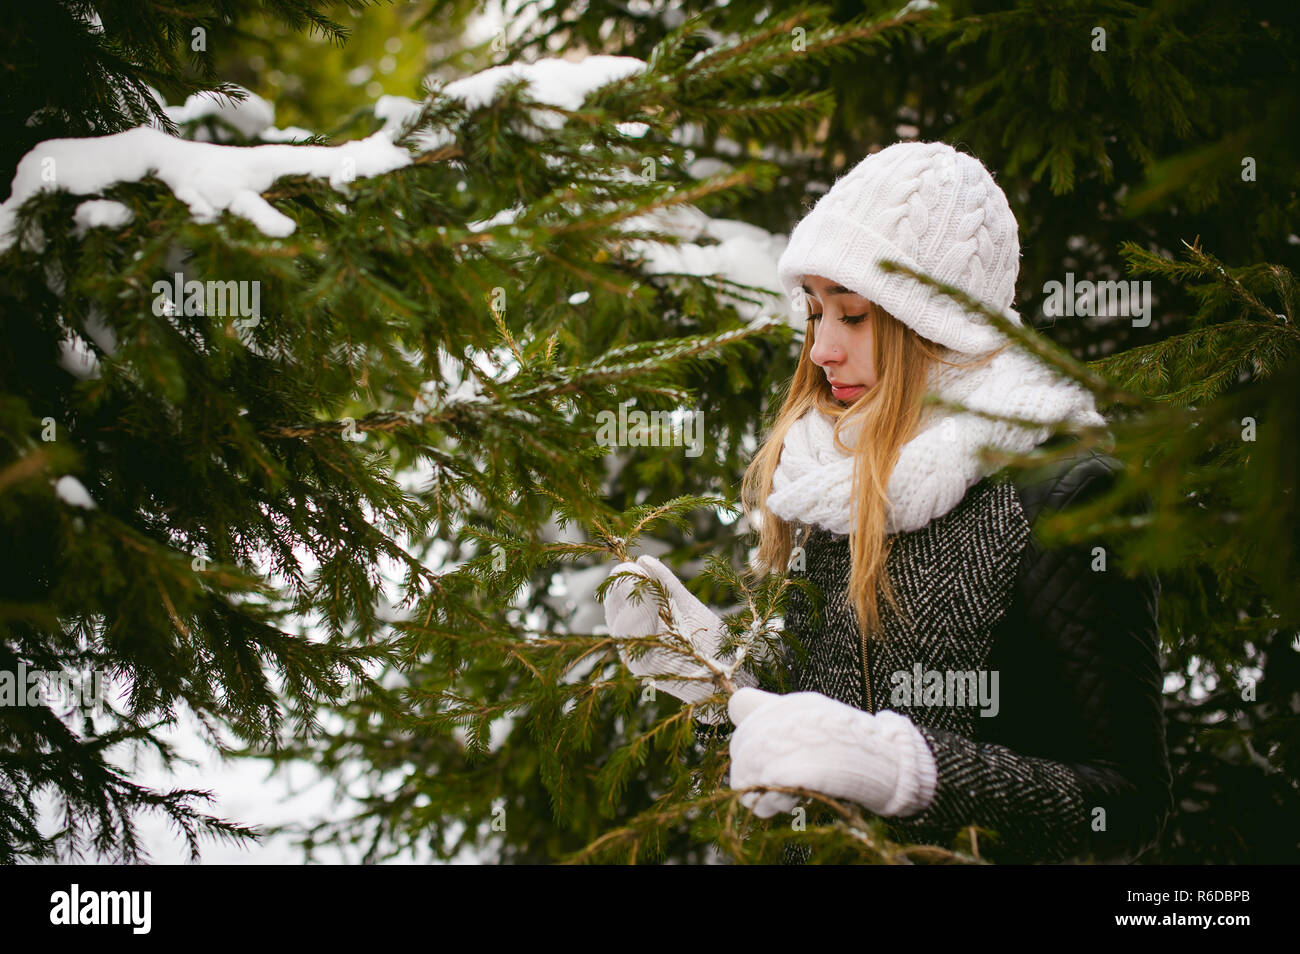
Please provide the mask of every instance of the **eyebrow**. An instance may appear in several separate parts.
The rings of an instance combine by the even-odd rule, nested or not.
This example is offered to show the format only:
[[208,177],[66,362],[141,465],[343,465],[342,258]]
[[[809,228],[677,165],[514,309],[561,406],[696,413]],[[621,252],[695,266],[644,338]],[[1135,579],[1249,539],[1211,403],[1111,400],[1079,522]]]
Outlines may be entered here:
[[[839,284],[834,284],[828,288],[828,294],[833,295],[840,295],[847,294],[856,296],[857,293]],[[816,298],[816,294],[805,284],[801,284],[802,290]]]

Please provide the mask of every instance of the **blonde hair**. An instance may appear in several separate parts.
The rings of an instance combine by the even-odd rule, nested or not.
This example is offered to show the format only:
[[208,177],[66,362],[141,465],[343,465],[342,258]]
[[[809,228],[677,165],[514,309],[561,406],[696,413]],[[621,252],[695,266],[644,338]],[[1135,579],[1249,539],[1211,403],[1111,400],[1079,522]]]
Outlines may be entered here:
[[[921,422],[930,369],[937,363],[955,367],[980,367],[1003,349],[999,348],[969,365],[944,358],[951,350],[920,335],[873,302],[870,306],[877,383],[847,407],[833,397],[826,375],[810,358],[815,336],[810,324],[806,332],[797,367],[767,437],[747,468],[742,482],[741,502],[760,539],[755,562],[760,572],[786,572],[794,545],[794,525],[769,511],[766,504],[787,432],[806,412],[814,408],[837,420],[832,434],[837,448],[854,456],[852,493],[854,521],[848,534],[851,554],[850,599],[863,638],[877,638],[880,622],[877,586],[897,613],[901,613],[886,567],[893,538],[886,535],[887,482],[903,446],[914,436]],[[848,448],[841,439],[841,431],[849,422],[862,420],[857,448]]]

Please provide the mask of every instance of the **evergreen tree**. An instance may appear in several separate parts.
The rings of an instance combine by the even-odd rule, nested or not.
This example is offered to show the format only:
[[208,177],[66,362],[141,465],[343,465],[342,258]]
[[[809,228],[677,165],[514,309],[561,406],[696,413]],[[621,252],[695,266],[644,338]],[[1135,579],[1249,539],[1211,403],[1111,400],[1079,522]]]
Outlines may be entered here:
[[[15,555],[4,588],[3,669],[98,670],[128,690],[102,716],[45,705],[4,708],[4,859],[94,850],[130,860],[141,856],[132,816],[146,807],[167,810],[196,851],[201,834],[246,837],[251,832],[195,810],[196,793],[144,791],[112,761],[113,748],[139,742],[171,755],[157,733],[183,704],[205,721],[211,745],[227,751],[223,728],[255,752],[315,736],[324,706],[362,706],[410,732],[429,718],[416,681],[407,700],[385,683],[416,665],[447,680],[468,664],[469,636],[520,638],[524,626],[507,604],[546,553],[541,534],[558,507],[595,527],[621,518],[599,492],[607,450],[592,441],[598,413],[614,398],[665,411],[704,394],[705,441],[738,449],[746,417],[731,401],[758,405],[764,382],[714,377],[707,362],[739,350],[757,367],[788,363],[789,337],[769,342],[770,322],[741,320],[719,291],[752,308],[762,292],[709,276],[653,272],[642,250],[647,240],[680,241],[652,216],[770,185],[774,167],[757,161],[699,181],[687,177],[671,132],[682,121],[710,121],[741,133],[807,126],[830,107],[827,96],[753,97],[745,78],[792,55],[784,33],[769,25],[747,57],[691,59],[690,29],[664,43],[652,64],[623,60],[576,71],[565,89],[579,104],[534,103],[525,77],[484,106],[468,91],[435,97],[409,115],[374,116],[374,135],[343,146],[247,147],[284,138],[252,96],[229,108],[167,110],[147,85],[150,116],[184,119],[183,138],[131,127],[135,107],[122,105],[117,135],[40,142],[20,159],[4,209],[3,303],[13,331],[4,344],[3,521]],[[145,50],[187,33],[184,15],[95,20],[75,5],[59,23],[96,51],[115,46],[118,28]],[[484,588],[483,564],[456,566],[491,534],[511,544],[506,563]],[[35,799],[54,790],[67,823],[50,837],[38,831]],[[690,478],[703,487],[728,470],[727,460],[704,455]],[[120,62],[109,91],[151,74]]]
[[[737,216],[778,232],[788,229],[808,200],[866,152],[899,136],[956,141],[996,168],[1022,225],[1022,275],[1017,300],[1024,321],[1061,346],[1042,355],[1090,385],[1117,424],[1112,451],[1126,461],[1131,478],[1090,512],[1054,525],[1064,539],[1105,530],[1163,577],[1162,617],[1177,814],[1152,861],[1293,861],[1297,845],[1296,816],[1294,615],[1285,581],[1294,570],[1294,469],[1287,444],[1294,318],[1288,288],[1296,264],[1294,126],[1283,121],[1295,94],[1296,17],[1289,5],[1184,4],[1028,3],[865,5],[868,20],[910,20],[910,29],[881,29],[872,44],[845,47],[845,56],[800,60],[764,75],[764,91],[832,92],[838,106],[813,138],[729,137],[707,128],[689,138],[693,155],[719,169],[756,154],[783,165],[773,191],[739,201]],[[734,45],[765,8],[755,2],[645,9],[560,2],[511,39],[511,55],[519,59],[559,49],[646,56],[689,15],[706,8],[712,32],[692,39],[705,51]],[[628,804],[651,781],[664,800],[615,834],[591,822],[590,797],[575,802],[568,820],[609,847],[656,843],[665,858],[695,858],[681,848],[719,834],[719,825],[687,833],[680,820],[700,808],[676,797],[684,779],[672,769],[687,739],[684,723],[671,723],[675,732],[665,765],[641,744],[624,756],[606,746],[564,762],[604,766],[600,778]],[[540,860],[558,857],[547,805],[566,775],[541,788],[532,773],[534,745],[513,730],[494,751],[493,765],[509,766],[511,819],[526,811],[528,822],[497,835],[485,824],[486,802],[464,812],[465,829],[502,845],[507,856]],[[315,831],[364,844],[438,842],[437,811],[408,809],[408,797],[435,805],[441,791],[413,771],[364,818]],[[1047,306],[1048,287],[1068,274],[1089,282],[1156,277],[1148,322],[1085,314],[1066,321]],[[694,522],[686,532],[662,531],[673,557],[715,553],[738,566],[744,522]],[[573,602],[547,597],[547,574],[527,594],[527,607],[564,632]],[[1176,285],[1195,274],[1179,258],[1186,247],[1193,270],[1206,268],[1205,247],[1237,264],[1203,273],[1215,280],[1188,299]],[[715,606],[730,600],[697,560],[675,566]],[[609,739],[610,717],[597,708],[571,731],[579,741]],[[331,748],[340,765],[352,756],[393,769],[397,765],[375,744]],[[1135,526],[1113,516],[1145,493],[1158,504],[1148,524]],[[697,791],[714,795],[720,767],[698,751]],[[821,8],[832,32],[853,31],[852,13]],[[480,689],[454,711],[494,714]],[[628,487],[622,500],[673,500],[677,483],[633,498]],[[563,749],[564,733],[528,719],[528,726]],[[641,723],[643,741],[664,739],[658,724]],[[682,712],[671,700],[664,716]]]
[[[907,134],[965,144],[997,172],[1021,223],[1023,341],[1097,393],[1129,477],[1106,500],[1055,525],[1062,538],[1102,531],[1123,537],[1131,560],[1160,570],[1166,666],[1186,679],[1167,695],[1180,813],[1156,861],[1293,860],[1296,841],[1295,489],[1294,172],[1286,107],[1294,90],[1295,13],[1271,3],[1244,19],[1226,4],[913,4],[777,11],[743,0],[718,8],[563,3],[508,22],[500,72],[378,103],[348,119],[349,145],[287,147],[259,167],[248,146],[328,139],[275,128],[267,101],[164,111],[224,75],[190,49],[196,27],[237,38],[254,5],[66,3],[21,21],[4,56],[18,80],[4,108],[9,141],[0,292],[9,333],[0,349],[0,508],[11,564],[0,587],[0,671],[101,669],[131,692],[101,718],[45,705],[0,708],[0,858],[9,861],[83,849],[135,859],[134,813],[166,810],[190,840],[255,834],[194,808],[199,793],[144,791],[112,759],[129,744],[151,745],[181,703],[204,719],[214,748],[229,729],[245,754],[308,762],[365,796],[359,816],[301,827],[305,850],[338,845],[366,860],[475,853],[500,860],[774,860],[791,837],[815,841],[823,858],[866,861],[980,861],[974,831],[949,846],[898,846],[869,812],[835,803],[836,823],[803,831],[751,818],[725,784],[728,730],[629,675],[599,623],[598,586],[612,562],[646,548],[665,557],[703,600],[720,609],[769,688],[786,688],[776,652],[787,579],[747,574],[748,528],[731,494],[798,355],[763,260],[812,194],[872,148]],[[1120,257],[1158,288],[1152,323],[1048,320],[1047,281],[1120,278]],[[608,447],[610,418],[685,409],[704,453],[651,444],[637,427]],[[173,133],[152,173],[97,139],[149,119]],[[184,281],[259,283],[260,315],[218,313],[211,299],[157,288]],[[314,3],[267,4],[283,24],[344,36]],[[56,791],[66,822],[52,837],[37,831],[36,797]],[[211,177],[185,177],[169,159],[200,146]],[[1156,503],[1146,522],[1117,517],[1142,494]],[[73,50],[74,77],[47,68],[54,48]]]

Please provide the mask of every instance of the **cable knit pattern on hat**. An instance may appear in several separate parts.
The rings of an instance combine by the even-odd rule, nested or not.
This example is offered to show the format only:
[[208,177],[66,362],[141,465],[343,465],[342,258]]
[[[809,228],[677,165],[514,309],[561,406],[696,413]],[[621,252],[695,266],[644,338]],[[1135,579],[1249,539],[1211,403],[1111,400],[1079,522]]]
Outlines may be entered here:
[[867,157],[837,181],[795,228],[778,263],[778,279],[793,303],[804,275],[816,274],[849,288],[877,304],[927,338],[963,353],[990,351],[1007,339],[983,320],[973,321],[962,306],[904,274],[886,272],[878,266],[881,259],[893,260],[961,289],[1017,325],[1021,319],[1011,307],[1019,268],[1018,225],[1003,192],[980,161],[941,142],[899,142]]
[[[1015,453],[1028,453],[1052,435],[1051,424],[1063,422],[1081,427],[1106,425],[1088,390],[1062,376],[1014,343],[982,368],[969,369],[935,365],[930,372],[929,389],[943,399],[960,403],[964,408],[1044,423],[1043,427],[1031,428],[938,407],[930,408],[917,434],[903,446],[888,483],[887,533],[916,530],[952,510],[971,487],[997,467],[980,461],[980,449],[987,447]],[[776,516],[848,535],[853,519],[851,496],[854,457],[835,448],[832,438],[834,420],[813,408],[788,430],[766,504]],[[857,422],[849,422],[841,432],[842,441],[852,450],[856,442]]]

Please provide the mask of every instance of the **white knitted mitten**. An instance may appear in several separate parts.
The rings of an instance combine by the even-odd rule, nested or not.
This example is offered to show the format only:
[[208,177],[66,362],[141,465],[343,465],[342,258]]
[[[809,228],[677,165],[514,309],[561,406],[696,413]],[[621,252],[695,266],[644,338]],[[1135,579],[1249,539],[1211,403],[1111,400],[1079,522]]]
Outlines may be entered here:
[[[677,631],[689,640],[694,650],[721,664],[728,663],[718,652],[726,632],[721,618],[696,598],[668,568],[653,556],[644,555],[635,562],[623,562],[614,567],[610,574],[629,573],[658,581],[664,587]],[[620,657],[634,675],[655,678],[657,687],[688,703],[699,703],[714,695],[715,689],[708,666],[685,653],[658,646],[632,659],[626,643],[619,647]],[[651,584],[642,584],[640,594],[634,593],[634,578],[626,576],[611,583],[604,600],[607,627],[611,635],[622,638],[632,637],[667,636],[667,626],[660,618],[657,600]],[[742,666],[732,677],[738,687],[755,687],[757,679]],[[701,713],[701,721],[716,723],[726,718],[720,713],[713,716]],[[664,675],[681,675],[694,681],[662,679]]]
[[[936,782],[935,760],[923,736],[908,717],[886,709],[874,715],[811,691],[778,695],[755,688],[743,688],[731,696],[728,712],[736,726],[730,741],[731,766],[730,787],[737,790],[756,785],[798,787],[858,803],[879,816],[909,816],[930,805]],[[741,801],[761,818],[791,811],[802,799],[792,794],[776,792],[754,793],[743,795]]]

